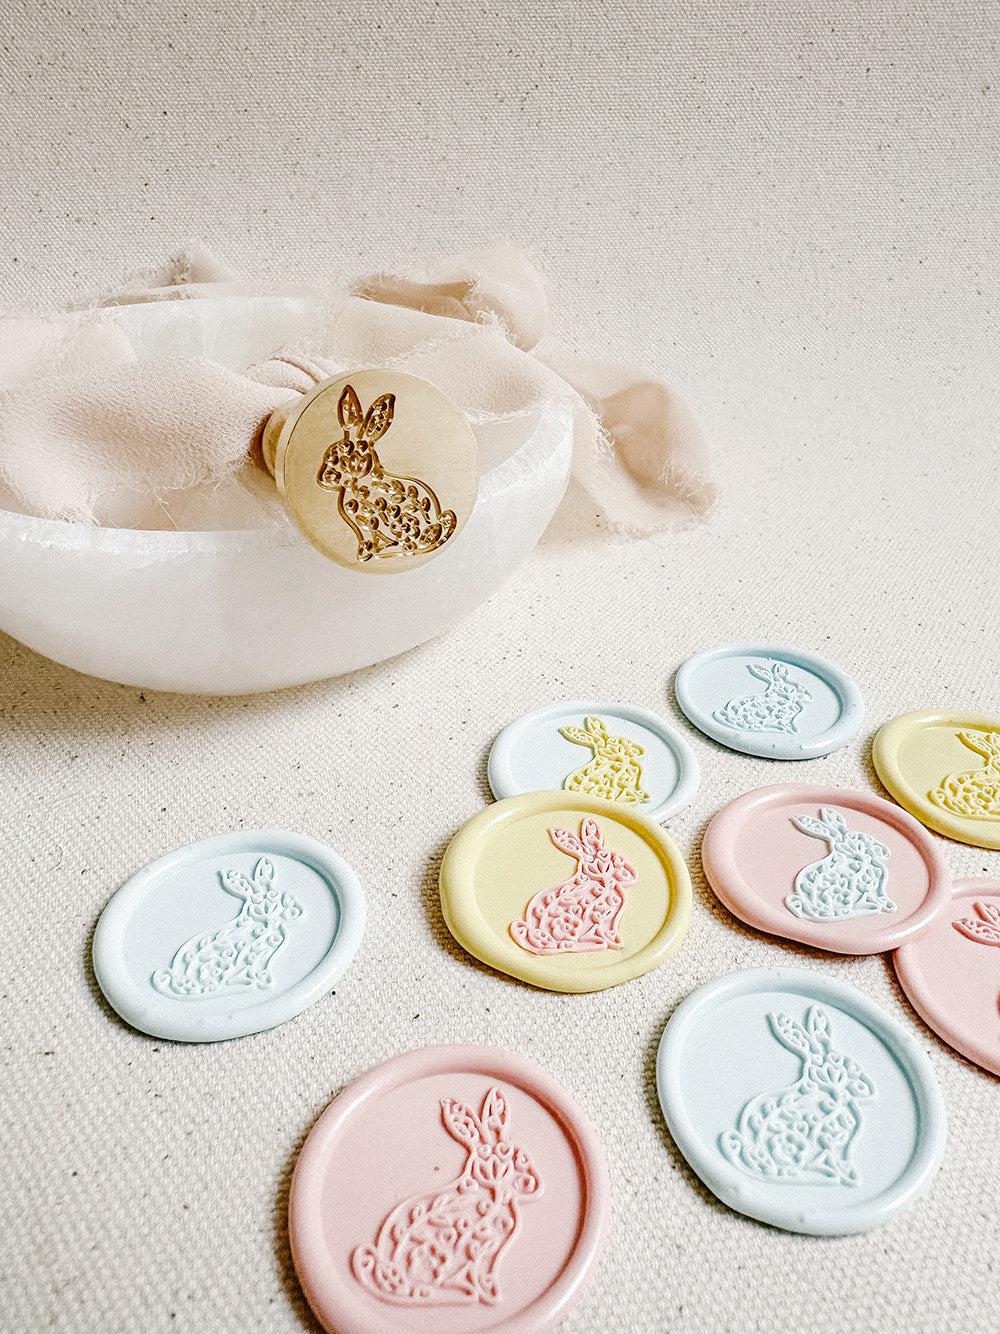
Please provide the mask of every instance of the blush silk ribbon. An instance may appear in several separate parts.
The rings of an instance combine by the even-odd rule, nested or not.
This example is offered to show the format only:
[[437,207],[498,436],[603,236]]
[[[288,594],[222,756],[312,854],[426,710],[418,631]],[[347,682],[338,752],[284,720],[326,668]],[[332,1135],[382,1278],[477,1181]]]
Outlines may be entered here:
[[[548,313],[544,279],[520,251],[502,244],[353,278],[263,284],[244,280],[196,242],[158,268],[87,309],[56,315],[13,313],[0,316],[0,506],[34,515],[128,528],[248,527],[278,521],[281,512],[270,479],[248,463],[271,411],[325,378],[369,364],[408,370],[438,384],[477,424],[511,424],[554,405],[568,405],[574,415],[573,475],[607,525],[621,532],[644,535],[708,511],[715,494],[704,436],[686,404],[659,379],[616,365],[572,356],[547,337]],[[129,308],[153,304],[158,309],[139,313]]]

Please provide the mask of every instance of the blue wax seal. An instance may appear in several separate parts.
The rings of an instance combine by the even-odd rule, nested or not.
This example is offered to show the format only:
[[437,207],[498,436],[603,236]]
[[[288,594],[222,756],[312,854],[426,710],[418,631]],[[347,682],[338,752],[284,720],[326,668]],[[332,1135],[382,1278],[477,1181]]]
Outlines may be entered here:
[[841,747],[857,733],[863,720],[863,701],[859,688],[839,667],[812,653],[794,649],[749,644],[710,649],[689,658],[678,671],[675,684],[676,701],[683,712],[699,731],[732,750],[769,759],[797,760],[821,757]]
[[700,781],[699,764],[688,742],[668,721],[645,709],[630,705],[596,701],[565,701],[543,706],[510,723],[495,739],[488,761],[489,784],[496,800],[538,791],[563,790],[613,801],[661,822],[693,800]]
[[672,1137],[694,1172],[719,1199],[736,1211],[779,1228],[819,1237],[862,1233],[888,1220],[908,1205],[929,1185],[940,1164],[947,1134],[944,1105],[931,1065],[912,1034],[861,992],[818,971],[780,968],[742,971],[701,986],[680,1005],[667,1024],[659,1046],[656,1078],[660,1104]]
[[146,865],[118,889],[101,914],[93,939],[93,964],[97,982],[112,1008],[130,1025],[147,1034],[176,1041],[209,1042],[244,1036],[278,1026],[323,997],[347,969],[360,943],[365,921],[365,898],[356,874],[338,854],[309,836],[285,831],[249,831],[216,836],[176,850]]

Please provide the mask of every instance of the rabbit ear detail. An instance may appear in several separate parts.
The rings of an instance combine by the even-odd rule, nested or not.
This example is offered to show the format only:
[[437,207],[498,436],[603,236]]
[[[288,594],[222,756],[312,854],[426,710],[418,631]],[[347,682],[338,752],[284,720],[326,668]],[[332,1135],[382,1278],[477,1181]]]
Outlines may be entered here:
[[977,916],[958,919],[951,925],[969,939],[985,945],[1000,946],[1000,909],[998,905],[985,902],[977,902],[972,905]]
[[443,1099],[441,1103],[443,1122],[450,1135],[460,1143],[470,1148],[484,1142],[482,1127],[479,1120],[469,1107],[453,1099]]
[[385,434],[393,420],[395,395],[391,393],[387,393],[374,400],[365,416],[361,432],[361,437],[367,444],[373,444]]
[[360,401],[356,392],[349,383],[344,389],[341,394],[338,406],[338,416],[340,424],[347,431],[361,427],[363,420],[363,415]]
[[766,667],[761,664],[752,663],[747,665],[747,669],[750,674],[759,679],[766,682],[771,682],[774,675],[774,669]]
[[275,873],[275,869],[273,864],[269,858],[265,857],[261,857],[256,865],[254,873],[254,880],[256,887],[267,889],[271,888]]
[[581,840],[586,850],[592,855],[596,855],[604,850],[603,835],[596,821],[588,817],[581,824]]
[[782,1044],[791,1050],[803,1056],[808,1056],[812,1050],[812,1045],[806,1031],[800,1023],[783,1014],[768,1015],[770,1025],[775,1036]]
[[243,871],[230,869],[222,873],[221,879],[226,890],[237,897],[248,897],[254,892],[255,886],[253,881]]
[[481,1111],[480,1118],[483,1128],[496,1144],[504,1137],[508,1121],[508,1105],[500,1089],[494,1086],[490,1088],[484,1098]]
[[549,830],[550,839],[556,847],[573,857],[579,859],[584,855],[584,848],[579,838],[564,828],[557,827]]
[[828,1018],[825,1012],[815,1006],[810,1006],[806,1015],[806,1031],[817,1044],[825,1049],[829,1047],[832,1038],[832,1034]]
[[585,726],[587,730],[597,742],[606,743],[609,738],[608,729],[604,723],[599,717],[593,716],[589,716],[585,718]]

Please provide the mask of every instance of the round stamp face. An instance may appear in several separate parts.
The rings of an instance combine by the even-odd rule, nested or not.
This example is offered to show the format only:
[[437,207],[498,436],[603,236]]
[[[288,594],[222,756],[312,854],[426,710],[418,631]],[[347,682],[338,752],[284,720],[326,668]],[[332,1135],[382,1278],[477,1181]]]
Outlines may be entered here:
[[854,988],[812,970],[760,968],[720,978],[694,992],[675,1010],[662,1036],[657,1059],[657,1093],[671,1135],[692,1169],[715,1195],[736,1212],[789,1231],[828,1237],[863,1232],[884,1222],[911,1203],[933,1178],[945,1148],[945,1109],[930,1063],[910,1033]]
[[949,899],[949,870],[933,838],[911,817],[891,803],[865,792],[789,783],[758,789],[742,795],[713,816],[702,839],[702,859],[706,877],[720,901],[736,916],[758,930],[839,954],[871,954],[894,949],[922,931]]
[[904,714],[881,727],[873,743],[873,761],[881,781],[897,801],[925,825],[957,841],[985,848],[1000,849],[1000,719],[981,715],[933,711],[921,711]]
[[926,930],[895,952],[893,960],[899,983],[919,1016],[947,1043],[975,1064],[1000,1076],[1000,879],[972,879],[956,881],[951,899]]
[[469,421],[439,388],[416,377],[391,370],[364,370],[322,384],[301,399],[286,417],[274,449],[274,473],[277,486],[304,535],[327,556],[345,567],[371,573],[397,573],[423,564],[452,543],[473,510],[479,486],[478,448]]
[[513,1053],[482,1046],[427,1047],[392,1059],[349,1085],[323,1113],[305,1142],[294,1171],[289,1206],[290,1239],[296,1271],[312,1309],[330,1334],[383,1334],[386,1330],[462,1334],[482,1330],[533,1332],[553,1329],[580,1295],[603,1248],[609,1212],[607,1171],[603,1151],[585,1116],[542,1070]]
[[657,824],[626,806],[567,792],[543,792],[509,798],[483,810],[460,830],[447,849],[439,875],[443,916],[455,939],[472,955],[501,972],[548,990],[587,993],[637,978],[662,962],[683,940],[691,913],[691,887],[687,868],[675,844]]
[[366,914],[363,893],[353,869],[328,847],[304,835],[279,831],[246,831],[207,839],[156,859],[130,878],[109,901],[98,923],[93,941],[93,965],[98,984],[112,1008],[131,1026],[155,1037],[188,1042],[218,1041],[264,1031],[294,1017],[327,993],[348,967],[360,943]]
[[688,743],[670,724],[653,713],[637,707],[588,701],[572,701],[544,706],[511,723],[498,736],[490,752],[488,771],[491,790],[497,799],[544,790],[562,790],[607,800],[639,810],[653,820],[662,821],[685,805],[696,795],[699,779],[698,763]]
[[755,756],[785,760],[804,760],[826,755],[844,745],[859,730],[863,717],[863,702],[858,687],[838,667],[811,653],[784,648],[737,645],[701,652],[684,663],[677,673],[675,692],[679,707],[700,731],[730,749]]

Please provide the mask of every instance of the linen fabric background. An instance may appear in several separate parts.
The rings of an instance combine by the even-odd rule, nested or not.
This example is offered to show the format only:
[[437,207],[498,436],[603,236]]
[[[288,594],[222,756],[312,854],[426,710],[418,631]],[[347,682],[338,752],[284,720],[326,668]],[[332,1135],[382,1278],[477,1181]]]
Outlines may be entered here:
[[[4,892],[0,1325],[12,1331],[295,1331],[313,1328],[291,1269],[284,1220],[290,1172],[303,1137],[336,1090],[378,1061],[424,1043],[463,1040],[507,1045],[531,1055],[581,1101],[606,1143],[614,1182],[614,1229],[605,1259],[567,1331],[987,1331],[999,1305],[997,1082],[944,1047],[909,1011],[885,958],[836,959],[767,940],[735,923],[706,890],[696,853],[707,818],[741,790],[787,779],[872,786],[870,732],[900,710],[936,705],[998,711],[996,424],[998,18],[988,5],[632,4],[245,5],[103,0],[76,6],[0,0],[2,303],[32,305],[88,296],[196,234],[242,271],[363,265],[501,236],[530,246],[550,275],[564,334],[583,350],[651,367],[688,396],[715,448],[723,495],[708,523],[631,544],[560,516],[538,551],[493,600],[442,640],[354,677],[270,697],[230,700],[156,696],[80,677],[2,641],[0,815]],[[448,837],[488,799],[484,754],[500,726],[530,707],[566,696],[630,700],[677,718],[670,683],[680,661],[706,645],[747,638],[795,643],[833,656],[862,684],[868,711],[864,734],[837,755],[794,767],[734,755],[694,735],[704,779],[695,803],[668,825],[692,863],[697,904],[687,944],[664,968],[623,988],[585,998],[541,994],[480,969],[449,940],[437,906],[436,873]],[[941,1080],[951,1119],[946,1160],[929,1194],[892,1224],[865,1237],[823,1241],[774,1232],[723,1209],[690,1174],[661,1123],[652,1076],[662,1024],[692,988],[734,968],[796,963],[854,983],[917,1033]],[[370,901],[363,951],[333,994],[288,1026],[238,1042],[188,1048],[146,1038],[120,1024],[97,994],[88,959],[93,923],[116,885],[151,856],[216,830],[287,825],[327,840],[358,867]],[[954,873],[1000,875],[1000,855],[943,843]]]

